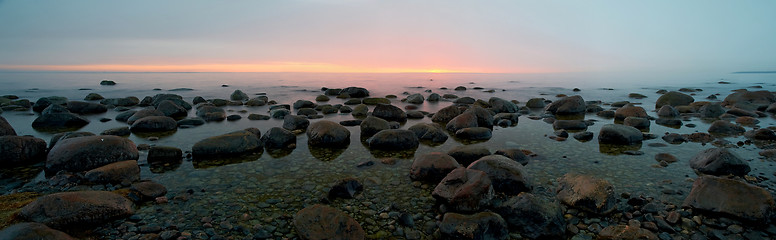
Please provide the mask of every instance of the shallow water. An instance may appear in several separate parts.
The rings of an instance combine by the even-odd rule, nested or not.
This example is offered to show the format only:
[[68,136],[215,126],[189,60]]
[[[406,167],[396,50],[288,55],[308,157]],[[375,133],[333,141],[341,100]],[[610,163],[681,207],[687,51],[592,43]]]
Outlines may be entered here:
[[[316,203],[336,179],[355,176],[365,184],[365,192],[355,199],[337,199],[332,204],[350,213],[371,234],[393,233],[394,223],[378,214],[393,211],[406,212],[415,215],[417,229],[435,220],[434,201],[429,193],[433,187],[412,182],[407,175],[414,156],[436,151],[443,152],[465,143],[452,137],[440,146],[421,145],[415,152],[371,152],[359,139],[358,126],[349,128],[352,138],[348,148],[341,150],[308,148],[305,134],[297,135],[297,148],[290,152],[261,154],[216,166],[203,166],[187,161],[162,171],[150,169],[145,160],[146,152],[141,152],[142,178],[156,181],[166,186],[171,197],[193,192],[188,200],[140,207],[138,213],[146,224],[172,225],[195,234],[203,228],[200,218],[212,217],[218,222],[232,225],[213,227],[219,235],[242,236],[264,231],[278,237],[293,237],[288,217],[308,204]],[[358,86],[367,88],[372,96],[398,95],[391,103],[402,108],[408,104],[399,101],[406,92],[427,94],[426,89],[441,94],[447,93],[487,100],[494,96],[523,103],[536,96],[556,101],[556,94],[581,95],[587,101],[598,100],[608,103],[625,100],[640,103],[653,117],[657,89],[676,90],[683,87],[704,89],[695,95],[696,101],[704,101],[707,95],[716,94],[720,102],[732,90],[757,85],[774,92],[774,74],[678,74],[664,77],[654,75],[592,74],[321,74],[296,73],[0,73],[0,95],[13,94],[33,102],[44,96],[62,96],[79,101],[89,93],[96,92],[107,98],[133,96],[141,98],[161,93],[175,93],[189,102],[196,96],[227,99],[234,90],[239,89],[251,95],[264,94],[280,103],[290,104],[299,99],[314,100],[323,87],[339,88]],[[688,160],[698,152],[712,146],[696,143],[651,147],[648,143],[664,143],[659,137],[627,150],[640,150],[644,155],[608,154],[608,149],[595,141],[579,142],[571,138],[561,142],[548,138],[554,134],[551,124],[521,116],[517,127],[495,127],[492,140],[472,144],[484,145],[492,152],[502,148],[527,149],[537,154],[525,168],[535,185],[535,192],[548,192],[553,190],[557,178],[568,172],[591,174],[610,181],[618,194],[623,192],[643,194],[679,204],[689,191],[696,174],[688,167]],[[227,114],[238,114],[244,118],[237,121],[210,122],[202,126],[178,130],[155,141],[134,134],[129,137],[134,143],[178,147],[185,151],[204,138],[250,127],[259,128],[262,132],[282,124],[282,120],[251,121],[246,118],[251,113],[268,114],[269,107],[226,106]],[[749,175],[773,178],[775,168],[772,162],[759,158],[755,145],[744,145],[732,151],[748,161],[753,169]],[[31,111],[2,113],[20,135],[31,135],[48,140],[55,133],[35,131],[29,124],[37,117]],[[106,129],[127,125],[116,121],[100,122],[100,118],[114,118],[119,113],[110,109],[107,113],[86,116],[92,122],[80,130],[98,134]],[[661,136],[666,132],[677,133],[706,132],[710,123],[694,118],[684,123],[697,124],[694,128],[684,127],[673,129],[652,123],[649,132]],[[3,175],[7,191],[29,181],[41,180],[41,176],[34,169],[27,174]],[[661,168],[654,159],[656,153],[672,153],[680,161]],[[598,121],[587,130],[597,134],[602,125],[613,122],[588,113],[584,118]],[[420,104],[419,110],[433,112],[452,103],[447,101]],[[353,118],[348,114],[328,114],[323,119],[337,122]],[[761,127],[773,126],[776,121],[773,117],[759,118]],[[419,122],[430,122],[429,118],[409,120],[401,126],[405,129]],[[380,157],[399,157],[395,165],[381,164]],[[646,99],[628,99],[628,92],[646,94]],[[117,81],[116,86],[99,86],[102,78]],[[344,100],[332,97],[328,104],[342,104]],[[374,165],[361,168],[356,165],[373,160]],[[774,191],[772,179],[761,184]],[[746,140],[738,137],[725,139],[733,143]],[[454,91],[455,86],[467,86],[468,91]],[[722,79],[732,84],[717,84]],[[172,90],[185,87],[192,90]]]

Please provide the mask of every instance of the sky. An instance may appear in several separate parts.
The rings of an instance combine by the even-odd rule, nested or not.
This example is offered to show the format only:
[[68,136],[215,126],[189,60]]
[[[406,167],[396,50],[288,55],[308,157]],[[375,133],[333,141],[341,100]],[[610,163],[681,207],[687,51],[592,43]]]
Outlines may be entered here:
[[0,0],[0,70],[19,71],[251,72],[471,72],[494,73],[597,72],[626,71],[715,71],[719,72],[776,70],[776,1],[663,0],[649,1],[524,1],[392,0],[381,1],[357,0],[209,1],[187,0],[147,1],[53,0]]

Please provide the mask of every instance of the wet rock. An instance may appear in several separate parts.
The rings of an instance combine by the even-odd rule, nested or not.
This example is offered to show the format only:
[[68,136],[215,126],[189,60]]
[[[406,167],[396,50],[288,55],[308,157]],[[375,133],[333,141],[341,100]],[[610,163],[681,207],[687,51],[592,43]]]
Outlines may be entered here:
[[524,166],[528,164],[530,160],[529,159],[522,150],[515,148],[511,148],[509,149],[502,149],[498,150],[493,154],[504,156]]
[[368,115],[368,110],[369,112],[368,106],[364,104],[360,104],[356,106],[355,106],[352,111],[351,114],[353,117],[364,117]]
[[697,210],[737,217],[740,219],[763,225],[769,221],[773,215],[774,209],[774,200],[770,193],[765,189],[736,180],[711,176],[702,176],[695,180],[691,191],[683,203],[683,207],[691,207]]
[[136,111],[133,115],[128,118],[126,122],[131,125],[136,121],[142,118],[152,116],[165,116],[164,113],[158,110],[148,108],[150,109],[143,109]]
[[59,96],[52,96],[48,97],[45,97],[38,99],[32,107],[33,111],[37,112],[41,112],[51,105],[59,105],[63,106],[67,104],[68,100],[67,98]]
[[741,176],[745,175],[751,170],[748,164],[739,157],[727,149],[721,148],[711,148],[700,152],[692,158],[689,162],[691,168],[701,173],[719,176],[724,175],[733,174],[731,175]]
[[425,115],[423,112],[415,110],[411,110],[406,112],[407,114],[408,119],[421,119],[425,117]]
[[514,113],[518,112],[519,108],[513,103],[509,101],[499,98],[495,97],[491,97],[488,101],[488,102],[491,106],[491,110],[496,113]]
[[107,98],[100,101],[100,104],[106,105],[121,106],[125,106],[125,107],[138,105],[140,103],[140,99],[136,97],[132,96],[128,97],[122,98]]
[[408,103],[415,104],[421,104],[423,103],[425,99],[424,98],[421,94],[416,94],[418,93],[410,95],[406,98],[406,102]]
[[634,127],[616,124],[605,124],[601,129],[599,133],[599,143],[611,144],[624,145],[629,145],[636,144],[640,143],[643,139],[643,134],[639,130]]
[[345,213],[328,206],[318,204],[305,208],[301,210],[294,215],[293,223],[299,237],[306,240],[344,239],[365,239],[365,232],[362,228],[359,223]]
[[658,111],[657,113],[658,117],[665,118],[669,118],[678,117],[679,115],[679,113],[673,106],[669,105],[663,105]]
[[14,129],[7,121],[4,117],[0,116],[0,136],[16,136],[17,134]]
[[662,139],[666,142],[672,144],[680,144],[688,141],[688,139],[683,135],[676,133],[671,133],[663,136]]
[[495,212],[504,217],[506,222],[512,231],[521,233],[521,235],[530,239],[561,239],[565,237],[566,226],[566,222],[563,216],[563,211],[559,203],[533,194],[525,192],[511,198],[495,207]]
[[100,133],[100,135],[104,135],[123,136],[129,136],[131,133],[129,127],[116,127],[118,128],[113,128],[105,130],[104,131]]
[[766,109],[770,105],[776,102],[776,96],[772,93],[768,91],[753,91],[741,90],[727,96],[721,104],[729,108],[736,107],[744,109],[751,110]]
[[373,136],[366,140],[367,143],[371,149],[396,150],[401,150],[412,149],[417,148],[419,144],[419,140],[413,132],[408,130],[394,129],[387,129],[381,131],[377,133]]
[[466,215],[455,213],[447,213],[445,214],[439,227],[443,239],[465,239],[469,240],[482,239],[492,239],[496,240],[501,239],[509,239],[509,232],[506,223],[502,217],[497,214],[490,212],[481,212],[470,215]]
[[751,117],[747,116],[743,116],[735,119],[735,122],[746,126],[753,126],[759,123],[760,122],[758,119]]
[[295,115],[286,115],[283,119],[283,128],[291,131],[298,130],[303,130],[307,128],[310,124],[310,122],[306,117]]
[[167,193],[167,189],[162,185],[158,183],[151,181],[143,181],[141,182],[133,183],[130,188],[131,191],[138,194],[141,199],[139,200],[152,200],[158,197],[164,197]]
[[296,143],[296,136],[290,131],[282,128],[274,127],[268,130],[260,139],[263,145],[268,149],[278,149],[293,148]]
[[317,115],[318,113],[315,109],[311,108],[301,108],[297,110],[297,115],[312,116]]
[[226,119],[226,112],[222,108],[211,105],[205,104],[204,104],[197,107],[197,111],[196,115],[201,118],[208,122],[213,121],[222,121]]
[[408,128],[408,130],[413,132],[419,140],[428,140],[435,143],[441,143],[445,142],[448,138],[447,134],[443,132],[445,131],[438,124],[434,123],[418,123]]
[[245,102],[245,105],[248,106],[254,107],[263,106],[267,104],[267,100],[266,102],[265,99],[256,97],[258,98],[252,98]]
[[620,108],[618,108],[615,112],[615,120],[623,120],[628,117],[632,117],[647,118],[648,116],[644,108],[636,106],[628,105],[625,106]]
[[354,119],[352,120],[344,120],[339,122],[339,124],[347,127],[352,126],[360,126],[360,124],[364,121],[359,119]]
[[325,120],[321,120],[311,124],[308,128],[307,134],[308,138],[308,145],[320,147],[339,147],[348,146],[350,142],[350,131],[337,123]]
[[163,115],[168,117],[177,118],[185,117],[189,114],[188,113],[187,109],[181,106],[180,106],[174,102],[169,100],[163,100],[165,101],[161,101],[157,107],[157,110],[160,111]]
[[385,98],[366,98],[362,100],[363,104],[370,105],[386,104],[390,106],[391,102],[389,99]]
[[245,93],[240,90],[236,90],[230,95],[230,99],[234,101],[238,101],[247,100],[249,99],[249,96]]
[[388,121],[397,121],[399,122],[406,121],[408,115],[404,111],[397,107],[392,105],[384,104],[377,104],[373,110],[372,116],[384,119]]
[[73,128],[79,128],[89,124],[89,120],[77,115],[70,112],[64,107],[56,104],[52,104],[44,110],[39,117],[35,119],[32,123],[32,127],[38,129],[48,129],[55,130]]
[[332,186],[328,193],[328,198],[331,199],[338,198],[342,198],[351,199],[355,197],[355,195],[363,191],[364,186],[355,178],[350,177],[348,178],[340,179]]
[[724,113],[730,114],[735,116],[744,117],[759,117],[758,114],[752,111],[745,110],[740,108],[734,107]]
[[603,118],[614,118],[615,114],[615,111],[611,110],[606,110],[598,112],[597,111],[596,115]]
[[592,213],[606,215],[612,212],[616,208],[616,204],[614,192],[614,187],[608,181],[591,176],[568,173],[558,180],[559,184],[557,192],[557,198],[563,203],[572,207]]
[[116,85],[116,82],[111,80],[102,80],[100,83],[100,85],[107,86],[111,86]]
[[258,135],[253,132],[245,130],[241,130],[217,136],[207,138],[195,143],[192,149],[192,154],[195,159],[200,158],[206,159],[209,158],[216,158],[222,156],[234,156],[252,153],[262,150],[262,145]]
[[482,171],[462,168],[457,168],[449,173],[433,190],[432,195],[435,199],[444,203],[452,210],[458,212],[475,212],[487,206],[493,197],[494,193],[491,182],[486,173]]
[[361,134],[361,138],[367,138],[372,136],[380,131],[390,129],[389,122],[381,118],[369,116],[363,120],[360,125]]
[[147,158],[148,163],[152,165],[158,164],[169,163],[180,163],[183,157],[181,149],[175,147],[165,146],[152,146],[149,150]]
[[579,141],[584,142],[592,140],[594,136],[594,133],[586,131],[584,132],[579,132],[574,134],[573,137],[573,138],[578,140]]
[[742,127],[727,121],[723,120],[717,120],[712,123],[708,130],[709,134],[722,135],[736,135],[741,134],[745,132],[745,129]]
[[490,155],[481,158],[468,166],[468,169],[479,170],[485,172],[491,181],[493,190],[498,193],[503,193],[507,195],[516,195],[522,192],[530,192],[533,188],[529,178],[524,171],[522,165],[516,162],[511,159],[501,155]]
[[586,105],[584,99],[578,95],[566,97],[554,102],[553,102],[546,106],[545,111],[548,111],[554,114],[563,115],[571,115],[576,114],[585,113],[586,109]]
[[44,224],[32,222],[26,222],[22,223],[18,223],[10,226],[0,231],[0,239],[9,240],[17,239],[18,240],[74,240],[76,239],[63,232],[50,228]]
[[126,160],[105,165],[88,171],[84,174],[84,178],[90,182],[98,184],[118,184],[127,185],[140,179],[140,169],[136,160]]
[[293,107],[294,109],[309,108],[315,108],[317,105],[311,101],[307,100],[296,100],[298,101],[294,102]]
[[543,108],[546,106],[545,99],[541,98],[532,98],[531,100],[530,98],[526,104],[526,107],[535,109],[539,108]]
[[453,101],[453,103],[460,104],[473,104],[477,101],[473,98],[469,97],[462,97]]
[[606,227],[599,232],[598,239],[603,240],[633,240],[637,239],[654,240],[658,240],[658,237],[652,232],[639,226],[621,225],[611,225]]
[[[205,124],[206,122],[205,120],[199,117],[194,117],[190,118],[182,119],[178,121],[177,120],[177,125],[180,126],[184,125],[197,126]],[[249,118],[250,120],[250,115]]]
[[448,131],[455,132],[463,128],[476,127],[478,126],[477,117],[474,113],[470,112],[465,112],[459,115],[458,115],[452,119],[446,124],[446,128]]
[[718,103],[709,103],[699,108],[698,114],[699,113],[701,118],[717,118],[726,112],[724,108]]
[[683,122],[679,119],[678,119],[659,118],[655,120],[655,123],[659,125],[673,127],[678,127],[682,126]]
[[675,91],[671,91],[664,94],[659,97],[656,102],[655,108],[658,109],[665,105],[669,105],[674,107],[679,106],[683,106],[688,105],[693,102],[694,102],[694,98],[692,96],[679,92]]
[[94,136],[96,135],[90,132],[66,132],[64,133],[60,133],[53,135],[50,141],[49,145],[49,149],[53,148],[59,141],[67,139],[72,138],[87,136]]
[[275,119],[284,119],[285,117],[286,116],[291,114],[290,110],[283,108],[278,108],[276,109],[272,109],[270,112],[270,116]]
[[470,145],[464,145],[458,146],[453,148],[446,153],[454,158],[455,158],[458,163],[465,167],[477,160],[485,156],[491,155],[491,152],[486,148],[482,146]]
[[0,169],[24,165],[29,165],[43,161],[46,157],[46,150],[47,148],[45,140],[29,136],[17,136],[8,135],[4,136],[0,136]]
[[776,132],[770,129],[766,128],[759,128],[761,129],[752,130],[745,132],[744,136],[750,139],[766,141],[769,141],[776,140]]
[[163,116],[150,116],[139,119],[133,123],[130,129],[133,132],[162,132],[176,130],[177,128],[177,123],[174,118]]
[[628,126],[634,127],[638,129],[649,129],[650,125],[650,120],[646,118],[640,117],[628,117],[624,119],[623,124],[623,125]]
[[359,87],[348,87],[344,89],[338,94],[341,94],[345,93],[349,95],[350,97],[355,98],[362,98],[367,97],[369,96],[369,92],[367,89]]
[[116,162],[128,160],[136,160],[140,157],[138,151],[134,143],[128,139],[122,137],[105,135],[107,136],[88,136],[66,139],[60,141],[49,151],[46,162],[46,171],[50,173],[55,173],[62,170],[73,172],[78,172],[92,169]]
[[427,101],[432,102],[439,102],[437,101],[441,100],[441,96],[439,94],[435,93],[432,93],[428,96]]
[[459,163],[452,157],[444,153],[436,152],[426,153],[415,158],[410,170],[410,178],[416,181],[424,181],[434,183],[438,183],[453,170],[460,167]]
[[584,121],[580,120],[557,120],[553,122],[553,127],[554,129],[575,130],[585,130],[587,129],[587,125]]
[[491,138],[492,137],[492,133],[490,129],[489,128],[481,127],[467,127],[469,128],[464,128],[460,129],[455,132],[456,137],[461,139],[476,140],[486,140]]
[[97,93],[89,93],[84,99],[84,100],[89,101],[93,101],[100,100],[104,99],[104,97]]
[[107,112],[108,109],[105,105],[94,103],[78,101],[71,101],[66,104],[66,108],[72,113],[81,114],[94,114]]
[[115,193],[99,191],[80,191],[78,192],[65,192],[52,194],[40,197],[31,203],[22,208],[19,214],[21,218],[26,220],[45,224],[51,227],[58,228],[80,227],[100,225],[115,219],[127,217],[134,213],[131,202],[127,199]]
[[129,118],[137,112],[136,110],[130,110],[122,112],[115,117],[115,120],[121,122],[127,122]]

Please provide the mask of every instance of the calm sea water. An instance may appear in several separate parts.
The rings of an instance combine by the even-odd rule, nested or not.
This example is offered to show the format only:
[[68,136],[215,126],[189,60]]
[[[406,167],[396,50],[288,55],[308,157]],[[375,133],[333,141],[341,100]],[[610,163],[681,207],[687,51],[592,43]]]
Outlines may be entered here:
[[[431,186],[414,186],[408,176],[413,157],[424,153],[447,150],[463,144],[483,145],[493,152],[502,148],[522,148],[538,154],[525,168],[539,192],[552,190],[557,178],[568,172],[591,174],[612,181],[617,192],[640,193],[679,203],[690,189],[695,174],[689,167],[687,161],[698,152],[711,146],[692,143],[651,148],[647,143],[664,142],[658,138],[630,148],[646,153],[639,156],[607,154],[605,149],[595,141],[579,142],[573,139],[561,142],[547,138],[553,134],[552,125],[522,116],[517,127],[495,128],[490,141],[473,143],[460,141],[453,138],[438,146],[421,145],[416,151],[399,153],[370,151],[359,139],[359,127],[348,127],[352,134],[350,147],[340,152],[307,147],[305,134],[297,136],[297,149],[282,153],[263,153],[259,156],[211,166],[201,166],[188,161],[164,170],[152,170],[145,163],[145,153],[141,153],[142,178],[156,181],[168,187],[172,195],[194,189],[206,191],[211,194],[179,204],[147,206],[138,209],[139,215],[160,221],[181,221],[182,229],[198,229],[198,223],[189,223],[218,211],[236,214],[258,214],[265,217],[290,214],[317,200],[335,180],[345,177],[356,177],[365,182],[366,190],[360,200],[338,200],[334,204],[351,207],[349,211],[365,228],[379,231],[387,224],[368,210],[397,203],[408,210],[423,215],[420,222],[433,221]],[[238,89],[251,95],[264,94],[280,103],[290,104],[299,99],[314,100],[317,95],[322,94],[321,87],[339,88],[358,86],[368,88],[372,96],[398,95],[400,100],[405,94],[416,93],[428,94],[427,90],[442,94],[447,93],[487,100],[494,96],[523,103],[536,96],[556,101],[556,94],[580,95],[586,100],[598,100],[608,103],[626,100],[639,103],[654,117],[654,102],[659,96],[656,91],[660,89],[698,88],[704,90],[695,93],[696,102],[716,93],[720,101],[733,90],[756,85],[773,92],[776,74],[626,74],[589,74],[573,73],[551,74],[338,74],[288,73],[0,73],[0,95],[12,94],[34,102],[40,97],[63,96],[73,100],[81,100],[89,93],[98,93],[107,98],[134,96],[141,98],[161,93],[176,93],[189,102],[196,96],[228,99],[231,93]],[[250,127],[259,128],[262,132],[282,124],[281,120],[252,121],[247,119],[249,113],[268,114],[268,107],[227,106],[227,114],[240,114],[243,119],[232,122],[211,122],[199,127],[177,130],[174,134],[161,136],[155,142],[134,134],[128,137],[136,143],[178,147],[185,151],[204,138]],[[31,135],[48,140],[54,133],[36,131],[30,126],[36,115],[29,112],[2,112],[20,135]],[[754,176],[771,176],[776,169],[772,162],[760,159],[755,146],[745,145],[733,151],[751,162]],[[116,121],[98,122],[100,118],[114,118],[119,112],[110,110],[106,113],[85,116],[92,122],[80,130],[99,134],[103,130],[127,125]],[[675,129],[652,124],[650,132],[660,136],[668,132],[684,133],[705,132],[710,123],[694,119],[687,122],[698,126]],[[14,175],[6,172],[2,176],[6,191],[25,183],[43,179],[40,174]],[[663,168],[657,167],[653,156],[658,153],[671,153],[681,160]],[[589,113],[585,118],[599,121],[587,130],[597,134],[601,126],[612,121]],[[418,109],[432,112],[452,104],[446,100],[438,103],[424,103]],[[325,115],[326,120],[338,121],[353,119],[349,114]],[[381,157],[396,157],[401,160],[394,165],[379,164]],[[279,199],[284,205],[263,208],[266,199]],[[417,123],[431,121],[427,119],[409,120],[401,126],[405,129]],[[767,127],[776,123],[772,117],[760,119],[760,126]],[[628,93],[642,93],[648,98],[637,100],[628,98]],[[116,86],[100,86],[99,82],[104,79],[116,81]],[[376,161],[371,167],[359,168],[358,163]],[[454,91],[455,86],[466,86],[468,91]],[[332,98],[329,104],[344,103],[342,99]],[[726,139],[734,143],[745,140],[740,137]],[[403,108],[406,104],[394,99],[393,104]],[[177,213],[167,216],[158,214],[162,211]],[[247,220],[246,225],[259,224]],[[717,84],[721,80],[732,84]]]

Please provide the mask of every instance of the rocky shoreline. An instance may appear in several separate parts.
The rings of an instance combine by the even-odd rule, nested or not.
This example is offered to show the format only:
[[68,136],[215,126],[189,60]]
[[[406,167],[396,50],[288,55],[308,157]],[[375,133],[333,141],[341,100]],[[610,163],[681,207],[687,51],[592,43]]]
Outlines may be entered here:
[[[343,89],[322,88],[315,101],[299,100],[285,104],[261,95],[252,98],[237,89],[226,99],[193,98],[190,103],[174,93],[143,97],[106,98],[91,92],[81,101],[52,96],[33,101],[9,95],[0,98],[3,112],[35,112],[38,116],[31,124],[37,131],[60,132],[47,141],[33,136],[18,136],[10,123],[0,115],[0,165],[4,170],[43,165],[46,180],[17,187],[0,197],[3,204],[23,206],[19,209],[2,209],[0,239],[33,239],[38,236],[50,236],[54,239],[86,238],[105,239],[484,239],[770,239],[775,237],[773,187],[771,176],[749,175],[753,168],[733,150],[743,145],[756,145],[765,161],[772,161],[776,147],[774,127],[759,127],[776,113],[776,97],[772,91],[736,89],[719,102],[714,94],[701,101],[692,96],[701,89],[658,90],[654,114],[628,101],[608,103],[559,94],[554,101],[538,98],[522,103],[495,97],[486,100],[432,92],[404,94],[404,109],[396,105],[397,96],[373,97],[367,89],[351,86]],[[576,173],[572,170],[550,183],[538,182],[527,171],[537,155],[530,149],[507,147],[495,150],[473,144],[465,144],[448,150],[414,154],[420,146],[438,146],[452,138],[465,143],[483,143],[495,137],[499,128],[517,128],[520,118],[547,122],[554,133],[546,137],[555,141],[598,141],[601,153],[643,155],[640,144],[681,144],[689,141],[714,146],[700,150],[690,159],[685,159],[697,176],[686,176],[694,181],[688,192],[636,193],[623,192],[599,176]],[[279,157],[287,156],[298,146],[305,146],[323,164],[340,156],[354,140],[371,150],[387,154],[409,152],[413,161],[397,164],[395,158],[369,158],[347,168],[367,169],[405,167],[388,171],[388,175],[371,177],[341,176],[333,182],[295,183],[294,179],[268,180],[289,182],[268,191],[278,191],[274,198],[229,200],[245,202],[228,204],[216,198],[223,189],[246,192],[258,190],[248,187],[222,188],[211,186],[168,192],[166,187],[150,179],[141,179],[141,168],[160,169],[190,161],[194,166],[221,166],[266,153]],[[230,106],[267,107],[267,114],[249,114],[249,121],[282,120],[282,125],[266,129],[248,128],[202,139],[186,150],[179,146],[137,145],[126,137],[132,134],[152,140],[181,129],[207,127],[208,123],[241,120],[241,114],[227,114]],[[85,116],[111,110],[121,112],[113,119],[99,120],[125,122],[125,127],[106,129],[100,134],[73,131],[91,123]],[[667,133],[661,136],[649,131],[651,124],[678,128],[693,118],[711,122],[708,129],[685,134]],[[665,167],[681,160],[669,153],[655,154],[655,168]],[[451,104],[433,113],[417,110],[417,106],[440,101]],[[308,193],[302,196],[282,195],[283,187],[297,184]],[[384,185],[401,196],[377,197]],[[660,194],[679,195],[683,202],[661,199]],[[353,117],[339,122],[326,119],[333,114]],[[411,126],[403,125],[410,119],[429,119]],[[600,123],[588,116],[611,119],[612,123]],[[747,140],[735,143],[725,140],[742,136]],[[586,131],[595,124],[602,124],[598,132]],[[463,94],[470,89],[459,85],[455,92]],[[342,99],[343,104],[327,104],[333,98]],[[633,93],[630,98],[643,99],[644,95]]]

